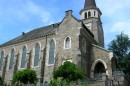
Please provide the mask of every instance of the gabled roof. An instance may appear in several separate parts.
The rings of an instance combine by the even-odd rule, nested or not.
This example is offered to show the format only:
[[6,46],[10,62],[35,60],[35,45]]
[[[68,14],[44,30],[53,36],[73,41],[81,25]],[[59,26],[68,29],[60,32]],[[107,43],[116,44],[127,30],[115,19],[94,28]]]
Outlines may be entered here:
[[[39,38],[44,37],[47,35],[51,35],[55,34],[56,28],[60,27],[59,26],[63,21],[66,17],[66,15],[63,20],[61,22],[50,25],[44,27],[38,28],[26,33],[23,32],[22,35],[19,36],[1,45],[0,46],[1,47],[8,46],[13,44],[17,44],[18,43],[27,41]],[[77,21],[80,22],[82,22],[82,26],[86,28],[87,27],[83,24],[82,20],[77,19],[77,18],[72,15],[68,15],[72,17]],[[87,28],[86,30],[93,38],[94,36]]]
[[10,45],[15,44],[21,42],[28,41],[29,40],[38,38],[43,37],[49,34],[51,34],[55,32],[54,28],[57,28],[58,27],[60,23],[56,23],[56,24],[49,25],[44,27],[38,28],[26,33],[23,32],[23,34],[5,43],[1,45],[0,46],[1,47]]

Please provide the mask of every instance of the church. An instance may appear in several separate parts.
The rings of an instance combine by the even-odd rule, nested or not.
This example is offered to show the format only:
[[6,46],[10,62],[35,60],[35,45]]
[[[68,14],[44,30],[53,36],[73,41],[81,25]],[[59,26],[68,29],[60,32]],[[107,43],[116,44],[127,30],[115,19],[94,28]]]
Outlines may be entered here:
[[[2,77],[6,84],[10,85],[11,83],[12,77],[17,71],[22,70],[26,68],[30,68],[36,71],[37,74],[39,79],[40,83],[49,83],[52,77],[52,72],[66,61],[68,61],[72,62],[82,69],[84,73],[87,78],[94,82],[98,82],[94,85],[91,82],[89,86],[107,86],[104,84],[104,80],[109,79],[113,82],[114,75],[115,75],[120,71],[117,71],[116,65],[117,57],[111,51],[104,49],[104,33],[102,25],[101,17],[102,13],[100,9],[96,6],[96,4],[95,0],[85,0],[84,6],[79,13],[80,15],[80,19],[78,19],[73,15],[73,11],[71,10],[66,11],[63,20],[60,22],[56,23],[46,26],[38,28],[26,33],[24,32],[19,36],[5,43],[0,45],[0,76]],[[124,82],[124,78],[121,78],[120,83],[123,84]],[[112,84],[116,84],[116,82]],[[100,82],[97,81],[100,80]]]

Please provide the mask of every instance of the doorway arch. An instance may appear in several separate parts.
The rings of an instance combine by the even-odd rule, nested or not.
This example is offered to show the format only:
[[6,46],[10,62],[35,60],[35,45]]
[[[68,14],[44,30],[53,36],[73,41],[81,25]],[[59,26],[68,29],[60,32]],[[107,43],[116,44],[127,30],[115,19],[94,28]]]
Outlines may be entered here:
[[95,67],[94,69],[94,73],[105,73],[106,71],[104,65],[100,62],[98,62]]
[[108,75],[108,69],[107,71],[108,68],[106,63],[104,63],[106,62],[100,59],[97,59],[93,64],[91,68],[91,76],[89,77],[94,78],[96,73],[99,74],[106,73],[104,74]]

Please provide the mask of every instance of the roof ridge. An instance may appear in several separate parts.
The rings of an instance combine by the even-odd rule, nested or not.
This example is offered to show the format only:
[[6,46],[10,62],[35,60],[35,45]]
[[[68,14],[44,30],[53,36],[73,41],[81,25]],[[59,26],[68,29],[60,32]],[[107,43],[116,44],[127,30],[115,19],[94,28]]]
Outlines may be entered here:
[[[45,35],[50,33],[50,35],[53,31],[52,30],[57,27],[59,26],[60,22],[59,22],[57,23],[56,23],[45,26],[38,28],[32,30],[28,32],[23,35],[20,35],[13,39],[11,39],[11,40],[0,45],[0,47],[11,45],[15,43],[18,43],[20,41],[21,42],[22,41],[23,42],[24,41],[33,39],[43,37]],[[38,34],[37,35],[37,33],[38,33]]]

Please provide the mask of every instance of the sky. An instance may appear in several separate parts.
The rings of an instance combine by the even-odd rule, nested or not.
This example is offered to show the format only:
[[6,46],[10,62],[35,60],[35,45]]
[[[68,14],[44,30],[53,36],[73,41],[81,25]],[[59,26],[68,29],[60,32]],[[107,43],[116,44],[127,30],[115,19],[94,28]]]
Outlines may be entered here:
[[[63,19],[65,15],[65,11],[69,10],[73,10],[73,15],[79,19],[80,19],[80,13],[79,15],[80,10],[84,7],[84,0],[0,0],[0,44],[4,43],[22,34],[22,32],[27,32],[36,28],[59,22]],[[121,33],[122,31],[130,37],[130,4],[129,6],[130,0],[95,0],[98,8],[100,9],[102,13],[101,20],[103,24],[105,44],[106,49],[107,47],[107,46],[115,37],[115,35],[117,35]]]

